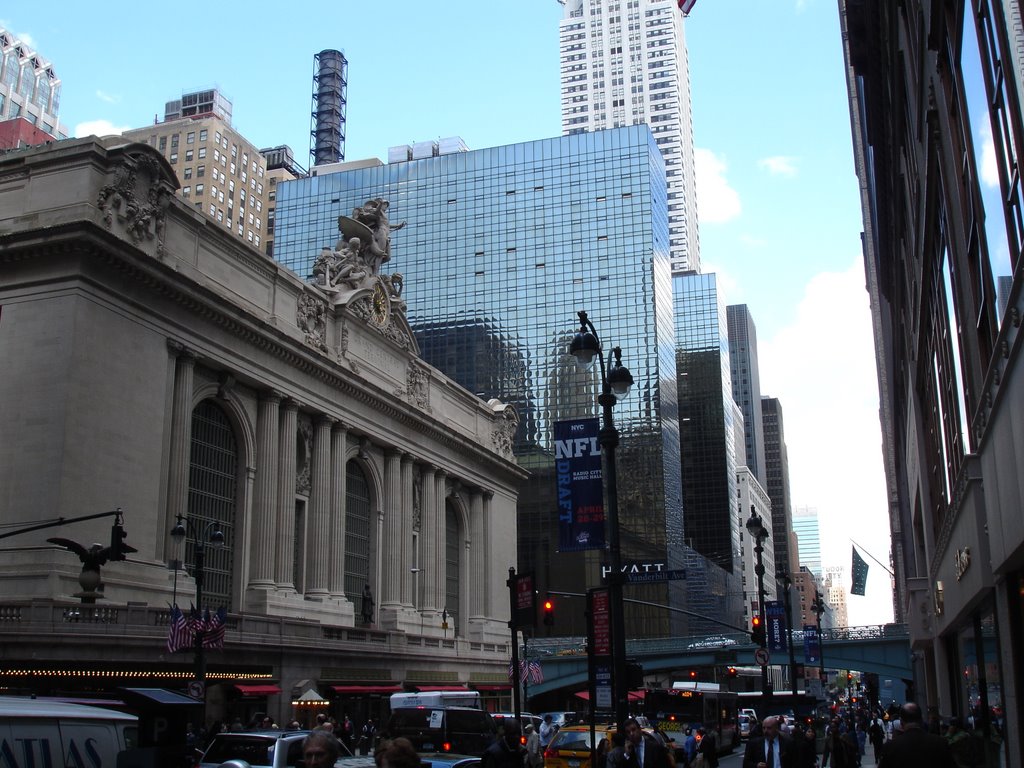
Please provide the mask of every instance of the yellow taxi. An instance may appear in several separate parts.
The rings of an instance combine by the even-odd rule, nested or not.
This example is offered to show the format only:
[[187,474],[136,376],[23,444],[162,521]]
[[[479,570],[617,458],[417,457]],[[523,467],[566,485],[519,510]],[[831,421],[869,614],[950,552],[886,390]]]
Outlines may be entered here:
[[590,725],[574,725],[561,728],[544,751],[544,768],[590,768],[592,746],[598,747],[603,739],[607,739],[610,751],[611,736],[617,728],[613,725],[595,725],[595,742],[591,741]]
[[[602,746],[602,740],[606,740],[603,751],[603,755],[612,749],[612,735],[617,731],[614,724],[595,725],[594,742],[591,741],[590,725],[567,726],[560,729],[544,752],[544,768],[590,768],[592,743],[599,750]],[[643,732],[653,736],[655,732],[646,721],[639,718]],[[671,766],[676,764],[674,750],[669,746],[668,751]],[[596,768],[605,768],[605,764],[599,763]]]

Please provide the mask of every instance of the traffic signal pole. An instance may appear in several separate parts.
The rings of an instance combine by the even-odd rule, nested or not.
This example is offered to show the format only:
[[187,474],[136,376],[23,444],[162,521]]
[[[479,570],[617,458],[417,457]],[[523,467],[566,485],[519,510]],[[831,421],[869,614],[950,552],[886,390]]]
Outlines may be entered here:
[[508,580],[510,615],[509,625],[511,633],[511,655],[513,703],[515,717],[517,722],[521,722],[522,705],[520,691],[520,671],[518,642],[517,597],[517,584],[516,571],[515,567],[510,567]]

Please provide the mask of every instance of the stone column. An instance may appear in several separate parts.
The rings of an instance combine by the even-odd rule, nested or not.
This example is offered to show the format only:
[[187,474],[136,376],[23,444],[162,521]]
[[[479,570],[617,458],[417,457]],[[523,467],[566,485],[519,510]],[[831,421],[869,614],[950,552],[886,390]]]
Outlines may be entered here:
[[287,400],[283,405],[281,413],[279,437],[279,473],[276,523],[275,528],[276,539],[275,580],[278,589],[291,592],[296,591],[293,582],[295,510],[296,462],[296,448],[298,413],[298,404],[292,400]]
[[401,519],[399,527],[400,543],[400,548],[396,555],[401,560],[401,603],[406,607],[411,607],[415,604],[414,591],[415,574],[411,570],[417,561],[413,547],[414,461],[412,454],[405,453],[401,458],[401,493],[402,497],[401,512]]
[[433,519],[431,523],[435,531],[431,553],[431,557],[436,563],[435,579],[431,586],[433,591],[433,603],[439,613],[445,605],[446,569],[446,524],[447,473],[443,470],[437,470],[435,477],[435,485],[434,489],[436,498]]
[[383,540],[379,548],[382,565],[382,583],[380,589],[380,604],[382,608],[389,609],[397,608],[401,602],[401,595],[403,563],[401,557],[401,527],[402,497],[401,453],[397,449],[389,448],[385,450],[383,509]]
[[278,493],[278,472],[279,426],[281,394],[277,392],[266,392],[260,396],[257,424],[257,445],[253,524],[251,538],[250,577],[249,586],[258,589],[274,589],[275,540],[276,521],[275,515]]
[[331,429],[333,420],[322,414],[315,419],[313,440],[312,471],[310,498],[310,513],[306,548],[309,555],[308,582],[304,593],[307,597],[322,600],[329,596],[328,581],[330,538],[331,466]]
[[437,587],[441,565],[436,556],[439,533],[437,526],[438,484],[440,484],[443,494],[444,482],[443,474],[436,466],[429,466],[424,469],[422,502],[423,508],[421,526],[421,551],[423,555],[420,561],[423,603],[419,608],[424,612],[440,612],[440,607],[437,603]]
[[172,417],[170,431],[170,455],[168,485],[168,520],[167,531],[171,530],[179,516],[187,516],[191,433],[192,400],[193,396],[196,354],[176,341],[168,340],[168,348],[175,357],[174,380],[171,408]]
[[482,492],[478,489],[469,492],[470,507],[469,512],[470,526],[469,539],[470,543],[469,558],[469,619],[475,619],[481,618],[485,615],[484,610],[486,594],[485,590],[487,566],[484,531],[483,502]]
[[331,434],[331,465],[330,540],[328,576],[330,597],[337,599],[344,599],[345,547],[347,496],[347,426],[340,422],[335,422]]
[[[494,600],[495,596],[492,591],[496,586],[493,579],[496,543],[494,539],[494,528],[492,518],[492,506],[493,492],[485,489],[482,493],[482,529],[483,533],[482,548],[484,555],[484,565],[483,578],[480,584],[480,588],[484,596],[483,613],[484,617],[492,617],[498,614]],[[507,600],[507,591],[502,591],[502,599]],[[504,575],[500,586],[504,587]],[[516,562],[516,558],[512,557],[512,562]]]

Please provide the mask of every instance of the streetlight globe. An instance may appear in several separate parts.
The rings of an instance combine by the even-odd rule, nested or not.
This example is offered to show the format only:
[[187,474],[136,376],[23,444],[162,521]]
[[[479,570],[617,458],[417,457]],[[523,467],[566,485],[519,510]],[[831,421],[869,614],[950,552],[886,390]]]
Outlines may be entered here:
[[170,534],[174,539],[179,541],[185,537],[186,533],[186,529],[180,516],[171,531]]
[[210,535],[210,544],[217,547],[224,546],[225,542],[225,536],[223,532],[218,526]]
[[634,380],[628,369],[620,365],[615,365],[610,371],[608,375],[608,380],[612,393],[617,400],[621,400],[628,395],[634,382]]
[[751,514],[746,523],[745,526],[748,532],[753,538],[758,539],[762,537],[765,532],[761,518],[756,512],[753,506],[751,508]]
[[580,330],[574,337],[570,345],[569,353],[576,358],[577,366],[583,370],[590,370],[593,366],[600,353],[600,344],[592,332]]

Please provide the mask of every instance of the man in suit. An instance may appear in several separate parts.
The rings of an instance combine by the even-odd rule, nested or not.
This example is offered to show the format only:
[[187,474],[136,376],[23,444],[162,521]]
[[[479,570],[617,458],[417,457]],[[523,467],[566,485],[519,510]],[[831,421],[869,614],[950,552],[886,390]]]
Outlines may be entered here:
[[951,747],[945,738],[927,732],[920,707],[916,703],[908,702],[900,709],[900,718],[902,725],[902,732],[897,734],[883,748],[881,759],[878,763],[879,768],[955,768]]
[[743,760],[743,768],[796,768],[796,758],[795,745],[790,737],[779,732],[779,725],[777,717],[768,717],[762,721],[762,735],[748,739]]
[[618,763],[619,768],[672,768],[667,750],[656,738],[643,732],[636,718],[631,718],[626,721],[625,732],[626,738],[621,759]]

